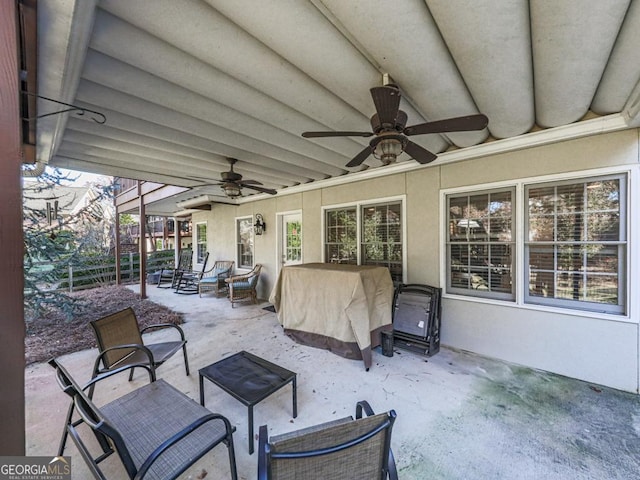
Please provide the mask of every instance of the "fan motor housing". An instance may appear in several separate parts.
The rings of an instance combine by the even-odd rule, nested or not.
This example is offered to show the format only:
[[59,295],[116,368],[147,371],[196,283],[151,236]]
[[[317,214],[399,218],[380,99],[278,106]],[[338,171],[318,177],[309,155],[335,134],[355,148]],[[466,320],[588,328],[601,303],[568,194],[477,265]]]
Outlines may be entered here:
[[383,125],[380,121],[379,116],[376,112],[371,118],[370,121],[372,129],[375,134],[385,131],[393,131],[402,132],[406,125],[407,119],[407,115],[403,110],[398,110],[398,114],[396,116],[394,125],[385,124]]

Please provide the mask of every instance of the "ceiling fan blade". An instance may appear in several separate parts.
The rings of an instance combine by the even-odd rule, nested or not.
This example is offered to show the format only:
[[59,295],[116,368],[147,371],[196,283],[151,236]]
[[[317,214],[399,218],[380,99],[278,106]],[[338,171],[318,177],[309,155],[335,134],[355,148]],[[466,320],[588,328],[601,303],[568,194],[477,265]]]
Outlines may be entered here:
[[436,155],[411,141],[407,140],[406,144],[404,148],[404,152],[420,163],[425,164],[429,163],[435,160],[437,157]]
[[397,117],[399,108],[401,95],[398,88],[389,86],[383,86],[379,87],[370,88],[371,95],[381,124],[390,124],[393,126]]
[[371,137],[374,134],[371,132],[366,132],[344,131],[327,131],[323,132],[303,132],[302,136],[306,138],[336,137],[347,136]]
[[264,185],[260,182],[255,180],[240,180],[236,182],[239,185],[247,186],[252,185]]
[[488,125],[488,118],[483,114],[477,114],[475,115],[463,116],[425,123],[412,126],[406,127],[403,133],[408,136],[420,134],[441,133],[449,132],[468,131],[482,130]]
[[367,146],[357,155],[348,163],[345,165],[350,168],[360,166],[369,156],[373,151],[372,147],[371,146]]
[[278,192],[275,190],[262,187],[250,185],[244,185],[244,187],[255,190],[260,192],[269,194],[274,195]]

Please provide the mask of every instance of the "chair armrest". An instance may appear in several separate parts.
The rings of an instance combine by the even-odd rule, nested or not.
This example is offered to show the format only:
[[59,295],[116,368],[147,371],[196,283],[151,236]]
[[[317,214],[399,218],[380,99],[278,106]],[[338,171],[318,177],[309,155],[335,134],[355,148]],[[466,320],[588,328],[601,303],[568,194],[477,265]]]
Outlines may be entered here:
[[[96,377],[99,371],[100,371],[99,366],[101,362],[105,365],[104,358],[106,354],[112,351],[123,349],[132,349],[140,351],[144,353],[147,357],[149,361],[148,363],[152,369],[154,364],[152,352],[148,348],[143,345],[137,344],[126,344],[124,345],[120,345],[108,348],[100,352],[99,353],[94,364],[93,376]],[[122,359],[120,361],[124,360],[132,354],[126,356]],[[118,368],[123,368],[121,367],[115,367]]]
[[164,323],[162,324],[155,324],[147,326],[140,330],[140,333],[143,334],[148,330],[153,328],[154,329],[174,328],[175,329],[179,332],[182,341],[185,341],[184,330],[183,332],[182,328],[177,325],[170,323]]
[[366,416],[370,416],[375,415],[375,414],[370,405],[366,400],[363,400],[356,403],[356,419],[358,419],[362,418],[362,411],[364,410]]
[[142,479],[155,462],[165,451],[178,442],[206,423],[215,420],[222,420],[225,426],[226,434],[226,439],[228,442],[232,442],[232,433],[236,430],[231,425],[227,418],[219,414],[210,413],[198,419],[164,442],[154,450],[141,466],[133,480]]
[[259,429],[258,461],[258,475],[257,473],[258,480],[268,480],[267,461],[267,455],[269,446],[267,445],[268,435],[267,425],[262,425]]
[[[94,385],[103,380],[107,378],[125,371],[136,368],[141,368],[146,369],[149,375],[150,383],[156,381],[156,377],[155,370],[151,365],[144,363],[135,363],[104,372],[93,378],[81,388],[85,391]],[[89,396],[91,400],[93,390]]]
[[246,281],[255,273],[251,272],[246,274],[240,275],[231,276],[225,279],[226,284],[227,283],[231,283],[241,281]]

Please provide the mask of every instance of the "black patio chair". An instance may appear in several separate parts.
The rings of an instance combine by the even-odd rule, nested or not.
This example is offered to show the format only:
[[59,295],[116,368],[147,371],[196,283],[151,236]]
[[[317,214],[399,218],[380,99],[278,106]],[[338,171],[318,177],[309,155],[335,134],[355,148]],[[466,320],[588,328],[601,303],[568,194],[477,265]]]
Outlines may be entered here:
[[[90,322],[90,324],[94,331],[100,352],[95,362],[92,377],[96,376],[109,370],[127,365],[140,363],[147,364],[154,370],[182,348],[186,374],[189,375],[189,368],[185,337],[183,331],[179,326],[169,323],[152,325],[140,330],[134,310],[130,307],[120,311]],[[160,328],[171,328],[177,331],[180,338],[172,341],[147,344],[143,342],[142,334],[151,329],[158,329]],[[134,369],[131,369],[129,380],[133,377]]]
[[182,294],[199,294],[199,289],[198,285],[204,274],[208,272],[206,269],[210,252],[207,252],[202,263],[202,266],[200,270],[184,271],[180,272],[177,276],[175,284],[175,293]]
[[163,268],[160,270],[157,284],[157,288],[175,288],[177,280],[182,272],[187,272],[192,270],[193,260],[193,253],[191,249],[184,249],[179,252],[178,264],[173,268]]
[[[98,479],[107,479],[98,465],[113,453],[117,453],[129,479],[175,479],[208,452],[221,443],[227,445],[230,465],[230,475],[233,480],[237,479],[236,463],[232,436],[234,429],[225,417],[211,412],[163,380],[154,381],[98,408],[85,392],[98,382],[132,367],[128,366],[107,372],[91,380],[84,388],[80,388],[64,367],[57,360],[53,359],[48,362],[56,371],[56,378],[63,391],[70,396],[81,419],[74,422],[68,419],[64,432],[71,437],[94,477]],[[87,425],[97,440],[101,453],[94,455],[77,427],[83,424]]]
[[[296,431],[268,438],[267,425],[260,426],[259,435],[258,480],[303,479],[307,480],[336,479],[363,479],[398,480],[397,471],[390,445],[392,427],[396,417],[396,411],[375,415],[366,401],[359,401],[356,407],[356,419],[349,417]],[[363,409],[367,416],[362,418]]]

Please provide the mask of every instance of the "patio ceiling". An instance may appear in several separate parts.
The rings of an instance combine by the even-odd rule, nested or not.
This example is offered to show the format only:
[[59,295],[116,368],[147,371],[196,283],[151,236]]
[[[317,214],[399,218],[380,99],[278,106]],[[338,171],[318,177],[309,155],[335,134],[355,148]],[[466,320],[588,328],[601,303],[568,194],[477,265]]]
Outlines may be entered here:
[[[478,132],[415,136],[411,140],[436,153],[443,153],[434,164],[482,156],[491,153],[640,125],[640,1],[624,0],[510,0],[423,0],[292,0],[288,1],[218,0],[63,0],[38,2],[38,94],[105,114],[105,124],[95,123],[90,115],[54,115],[39,119],[37,130],[37,157],[40,162],[66,168],[193,188],[164,205],[163,209],[178,211],[177,202],[200,198],[229,203],[219,186],[198,186],[218,181],[228,166],[226,157],[237,157],[236,172],[285,194],[313,182],[314,186],[374,175],[423,167],[402,153],[396,165],[384,166],[372,156],[359,168],[344,167],[370,140],[356,137],[305,139],[299,134],[308,130],[370,131],[369,117],[375,112],[369,89],[383,84],[383,74],[390,76],[403,92],[401,108],[409,114],[407,125],[482,112],[489,117],[488,129]],[[39,99],[38,115],[56,110],[55,104]]]

